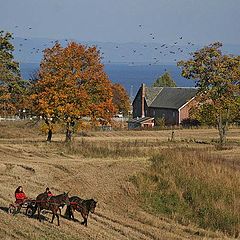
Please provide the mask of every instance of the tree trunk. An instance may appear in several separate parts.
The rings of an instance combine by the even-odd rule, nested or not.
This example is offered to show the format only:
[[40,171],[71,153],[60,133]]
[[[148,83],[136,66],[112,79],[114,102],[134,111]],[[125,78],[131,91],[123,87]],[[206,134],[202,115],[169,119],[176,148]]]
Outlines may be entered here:
[[51,142],[52,136],[52,129],[49,129],[48,132],[47,142]]
[[219,140],[220,146],[222,146],[226,144],[226,126],[228,121],[226,121],[226,124],[223,123],[222,114],[221,112],[219,116],[218,126],[219,136]]
[[67,142],[71,142],[72,138],[72,134],[71,127],[69,122],[67,122],[66,136],[65,141]]
[[47,124],[48,128],[48,133],[47,140],[45,141],[50,142],[51,142],[52,138],[52,133],[53,135],[52,128],[51,121],[50,123],[48,119],[45,119],[45,123]]

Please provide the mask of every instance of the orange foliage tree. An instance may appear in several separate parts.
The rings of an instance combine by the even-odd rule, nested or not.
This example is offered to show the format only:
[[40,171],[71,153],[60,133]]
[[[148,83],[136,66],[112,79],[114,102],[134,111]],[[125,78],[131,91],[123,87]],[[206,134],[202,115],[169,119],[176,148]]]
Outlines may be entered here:
[[113,93],[113,102],[117,113],[123,113],[123,115],[127,115],[130,110],[130,100],[127,92],[124,87],[120,84],[118,83],[116,83],[112,85]]
[[100,55],[96,47],[88,47],[71,41],[65,49],[58,42],[50,49],[44,50],[44,57],[40,65],[39,76],[39,80],[34,83],[32,87],[32,93],[30,97],[32,101],[32,111],[43,118],[49,127],[48,132],[48,141],[51,141],[52,133],[52,125],[58,121],[63,121],[66,126],[66,141],[71,141],[73,128],[77,122],[88,116],[94,122],[109,122],[114,112],[114,107],[112,101],[112,94],[111,83],[108,78],[101,63]]

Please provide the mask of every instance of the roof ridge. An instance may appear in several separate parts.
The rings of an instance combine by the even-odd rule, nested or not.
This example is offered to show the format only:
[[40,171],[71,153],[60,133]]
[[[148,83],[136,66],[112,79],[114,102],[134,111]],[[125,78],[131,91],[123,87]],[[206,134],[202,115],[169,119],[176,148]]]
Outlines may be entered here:
[[150,107],[153,102],[157,97],[163,89],[163,87],[158,87],[156,88],[160,88],[158,92],[149,104]]

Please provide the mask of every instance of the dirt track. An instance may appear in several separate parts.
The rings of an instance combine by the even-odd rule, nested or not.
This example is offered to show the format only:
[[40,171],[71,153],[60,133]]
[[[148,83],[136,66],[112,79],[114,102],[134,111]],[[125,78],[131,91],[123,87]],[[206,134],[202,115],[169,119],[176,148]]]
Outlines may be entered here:
[[[135,159],[122,158],[118,159],[88,159],[77,156],[67,156],[57,152],[53,152],[43,151],[45,142],[40,149],[35,143],[12,143],[9,141],[0,143],[0,239],[110,239],[223,239],[223,235],[198,229],[192,226],[181,226],[173,221],[152,215],[144,211],[139,201],[139,197],[136,189],[129,179],[133,175],[142,170],[148,165],[146,159],[141,158]],[[23,214],[19,214],[15,216],[11,216],[6,213],[8,204],[14,200],[13,192],[18,185],[23,185],[28,196],[33,198],[48,186],[56,194],[66,191],[70,191],[70,195],[78,195],[83,198],[93,198],[98,201],[96,212],[89,217],[89,225],[87,228],[82,226],[79,222],[70,221],[64,218],[60,218],[61,227],[48,223],[51,215],[47,214],[45,216],[47,220],[40,223],[35,219],[28,218]],[[80,214],[76,213],[75,217],[80,221],[82,220]]]

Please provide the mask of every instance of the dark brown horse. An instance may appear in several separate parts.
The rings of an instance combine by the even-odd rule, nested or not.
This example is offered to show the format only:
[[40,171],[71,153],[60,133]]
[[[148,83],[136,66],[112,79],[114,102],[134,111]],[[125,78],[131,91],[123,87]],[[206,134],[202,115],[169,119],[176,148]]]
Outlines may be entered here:
[[59,216],[56,212],[60,209],[58,208],[64,204],[69,205],[70,205],[69,196],[68,198],[68,193],[64,193],[59,195],[49,197],[47,193],[42,193],[38,195],[36,199],[36,205],[38,212],[38,217],[39,221],[41,221],[40,216],[40,214],[43,209],[48,210],[50,210],[52,213],[53,214],[51,223],[53,223],[55,216],[57,217],[58,225],[59,227]]
[[70,205],[68,205],[66,211],[65,215],[70,219],[73,219],[74,221],[74,215],[73,213],[76,209],[76,211],[80,212],[84,220],[84,221],[80,223],[86,226],[87,226],[87,221],[89,213],[89,212],[94,213],[96,206],[97,202],[96,201],[92,199],[84,200],[76,196],[74,196],[69,198],[70,202]]

